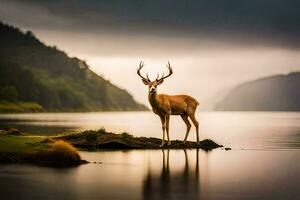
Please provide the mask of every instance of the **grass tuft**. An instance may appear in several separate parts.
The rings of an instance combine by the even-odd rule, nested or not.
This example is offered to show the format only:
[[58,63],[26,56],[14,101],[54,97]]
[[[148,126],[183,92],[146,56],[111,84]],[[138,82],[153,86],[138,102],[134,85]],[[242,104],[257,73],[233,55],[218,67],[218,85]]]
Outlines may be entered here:
[[[25,162],[46,165],[61,167],[66,167],[73,166],[85,163],[85,161],[81,159],[79,154],[74,146],[65,141],[50,137],[38,136],[28,136],[12,134],[10,132],[13,130],[10,129],[6,130],[0,130],[0,162],[8,163],[13,162]],[[15,130],[12,131],[16,132]]]
[[50,142],[49,147],[50,148],[39,150],[39,151],[25,154],[25,160],[29,160],[33,162],[36,161],[37,163],[50,165],[55,166],[68,166],[77,165],[82,162],[82,161],[75,147],[74,147],[70,144],[64,141],[60,140],[56,141],[48,140]]
[[57,140],[59,141],[56,141],[52,144],[51,145],[50,151],[59,152],[59,153],[68,157],[74,160],[80,160],[80,157],[75,147],[68,143],[62,140]]

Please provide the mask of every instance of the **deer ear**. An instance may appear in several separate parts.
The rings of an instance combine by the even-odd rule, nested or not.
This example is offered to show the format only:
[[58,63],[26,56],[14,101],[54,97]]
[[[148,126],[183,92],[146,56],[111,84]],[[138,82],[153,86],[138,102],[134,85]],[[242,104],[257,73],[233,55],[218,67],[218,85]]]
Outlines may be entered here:
[[164,81],[164,79],[159,80],[157,81],[158,85],[162,84]]
[[143,83],[146,85],[150,84],[149,83],[148,80],[144,79],[142,79]]

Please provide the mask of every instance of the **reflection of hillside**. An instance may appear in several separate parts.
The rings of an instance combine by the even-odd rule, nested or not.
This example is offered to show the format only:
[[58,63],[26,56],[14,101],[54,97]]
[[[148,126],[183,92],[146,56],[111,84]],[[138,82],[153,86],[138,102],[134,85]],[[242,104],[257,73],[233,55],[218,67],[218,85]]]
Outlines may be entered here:
[[149,168],[148,173],[145,179],[143,185],[143,195],[144,199],[187,199],[185,200],[192,199],[199,199],[200,195],[199,164],[198,153],[199,155],[199,150],[196,150],[196,162],[195,167],[192,171],[190,168],[187,153],[185,149],[184,151],[185,161],[185,165],[182,171],[172,173],[170,169],[169,160],[169,149],[165,154],[165,150],[162,150],[162,155],[163,159],[162,168],[160,175],[153,174]]

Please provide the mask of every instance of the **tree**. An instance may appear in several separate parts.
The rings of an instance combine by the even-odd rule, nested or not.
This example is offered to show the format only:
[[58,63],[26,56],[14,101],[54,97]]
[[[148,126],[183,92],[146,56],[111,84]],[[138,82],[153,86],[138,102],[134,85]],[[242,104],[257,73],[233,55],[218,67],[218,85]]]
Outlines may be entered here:
[[1,100],[12,101],[17,101],[18,97],[18,93],[15,87],[13,86],[5,86],[1,88],[0,89],[0,98]]

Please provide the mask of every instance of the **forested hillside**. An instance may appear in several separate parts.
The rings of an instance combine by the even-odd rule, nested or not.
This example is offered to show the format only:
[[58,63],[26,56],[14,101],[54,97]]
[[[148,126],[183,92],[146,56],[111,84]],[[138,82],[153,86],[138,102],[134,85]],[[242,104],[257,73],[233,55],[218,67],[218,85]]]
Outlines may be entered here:
[[28,32],[24,33],[18,29],[0,22],[0,73],[1,77],[0,82],[0,112],[50,111],[95,111],[118,110],[143,110],[147,107],[136,102],[128,92],[115,86],[108,81],[94,73],[85,62],[77,58],[72,58],[62,51],[54,47],[47,46],[37,39],[32,32]]

